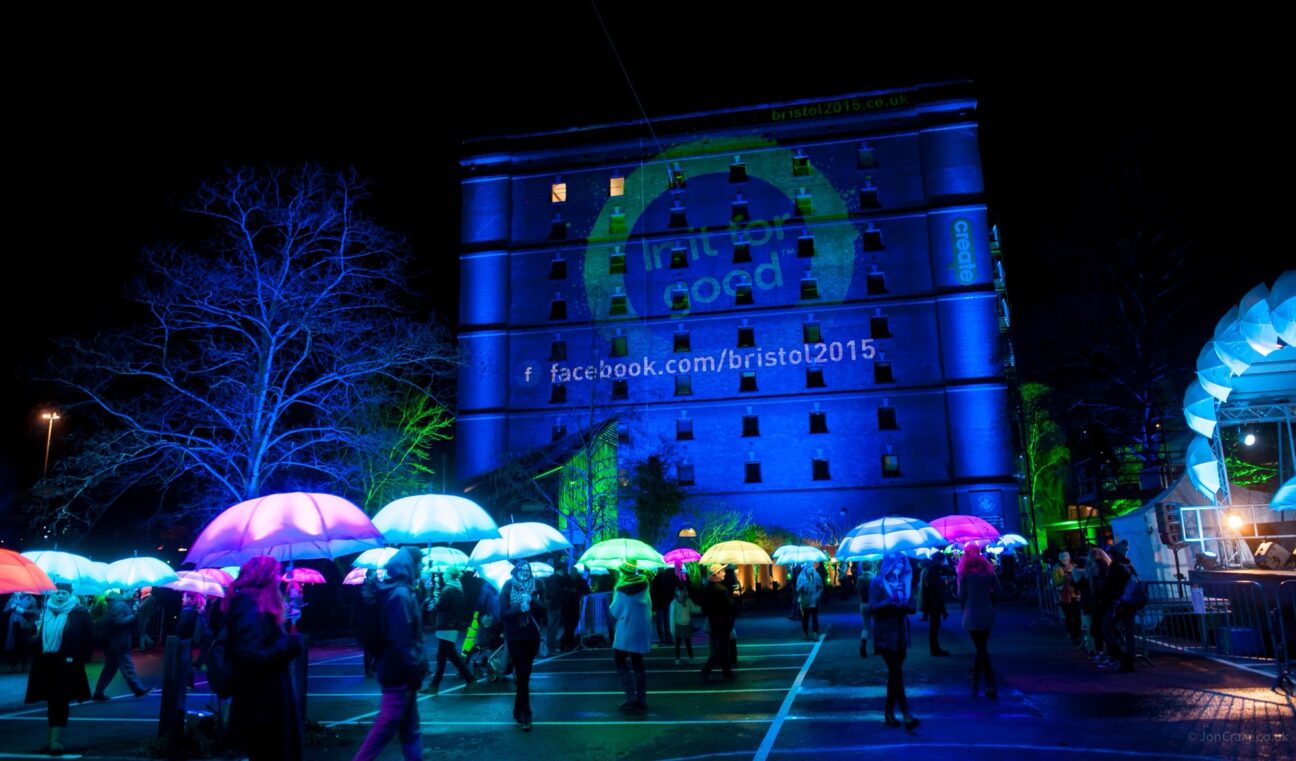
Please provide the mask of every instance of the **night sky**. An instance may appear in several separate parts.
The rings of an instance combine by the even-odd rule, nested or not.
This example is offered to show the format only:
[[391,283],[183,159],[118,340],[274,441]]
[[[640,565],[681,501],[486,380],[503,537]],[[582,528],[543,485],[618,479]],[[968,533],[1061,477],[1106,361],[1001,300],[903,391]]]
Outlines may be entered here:
[[[39,405],[59,400],[52,387],[24,380],[40,376],[58,335],[92,332],[125,319],[123,288],[142,246],[184,233],[172,203],[229,163],[322,161],[335,167],[354,166],[374,182],[374,215],[410,239],[431,309],[453,321],[457,307],[457,162],[462,138],[637,119],[639,110],[591,5],[578,3],[530,4],[521,12],[483,3],[436,23],[411,19],[332,19],[328,30],[277,26],[197,40],[191,27],[173,38],[85,41],[68,34],[17,76],[10,102],[8,241],[3,279],[3,407],[0,411],[0,513],[38,476],[44,441]],[[1286,91],[1276,50],[1254,30],[1236,34],[1227,20],[1204,20],[1199,27],[1170,29],[1128,20],[1076,20],[1027,40],[986,19],[937,22],[809,3],[745,18],[733,11],[673,12],[686,4],[640,3],[602,11],[609,31],[649,116],[830,95],[936,79],[970,78],[979,86],[985,175],[990,203],[1002,226],[1023,370],[1044,377],[1069,361],[1065,348],[1032,339],[1029,324],[1058,319],[1065,248],[1086,223],[1093,195],[1121,156],[1138,156],[1158,199],[1185,220],[1196,277],[1185,295],[1201,307],[1183,329],[1199,348],[1215,321],[1253,285],[1294,265],[1279,204],[1292,167],[1286,124],[1277,117]]]

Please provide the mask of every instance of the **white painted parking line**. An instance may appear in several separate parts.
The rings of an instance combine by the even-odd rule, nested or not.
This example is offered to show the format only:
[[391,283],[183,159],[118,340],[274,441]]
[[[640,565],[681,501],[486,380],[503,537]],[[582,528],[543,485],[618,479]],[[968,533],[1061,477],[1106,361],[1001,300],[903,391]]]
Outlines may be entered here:
[[308,666],[324,665],[336,663],[344,661],[349,661],[362,662],[363,654],[352,654],[318,661],[310,661]]
[[[697,694],[701,695],[751,693],[785,692],[787,688],[742,688],[718,690],[704,688],[693,690],[647,690],[647,695],[664,695],[673,694],[680,695]],[[532,690],[529,695],[562,696],[621,695],[625,694],[623,690],[609,691],[538,691]],[[514,692],[493,691],[495,692],[475,690],[456,694],[452,697],[477,697],[514,696]],[[442,696],[446,695],[444,690]]]
[[789,712],[802,683],[822,645],[824,638],[820,637],[815,643],[813,648],[789,690],[762,743],[752,761],[766,761],[782,726]]
[[[620,674],[615,670],[602,670],[598,671],[559,671],[533,672],[532,678],[562,676],[572,674],[585,675],[606,674]],[[669,669],[649,670],[647,674],[658,675],[666,675],[677,674],[697,678],[698,668],[682,668],[678,671]],[[743,672],[760,671],[769,671],[798,670],[800,666],[773,666],[769,667],[745,667],[739,670]]]

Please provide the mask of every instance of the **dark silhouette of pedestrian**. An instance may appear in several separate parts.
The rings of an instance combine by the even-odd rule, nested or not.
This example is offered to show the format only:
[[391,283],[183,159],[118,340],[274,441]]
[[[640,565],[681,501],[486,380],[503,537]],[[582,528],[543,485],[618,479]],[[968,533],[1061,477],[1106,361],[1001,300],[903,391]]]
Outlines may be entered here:
[[84,702],[91,697],[84,665],[91,659],[93,648],[93,633],[90,615],[71,592],[71,584],[59,583],[38,620],[35,634],[37,654],[30,672],[25,699],[26,703],[47,702],[48,743],[39,752],[60,756],[64,751],[62,735],[68,724],[71,701]]
[[948,617],[945,596],[945,578],[947,567],[944,553],[936,552],[923,569],[920,579],[920,611],[929,622],[929,649],[932,656],[942,657],[951,654],[939,645],[939,634],[942,622]]
[[460,579],[460,569],[451,567],[444,572],[444,586],[440,592],[433,610],[436,619],[434,629],[437,645],[435,673],[429,685],[430,694],[437,694],[448,662],[452,663],[468,687],[476,681],[460,653],[459,645],[468,627],[470,616],[469,608]]
[[107,594],[106,623],[107,640],[104,647],[104,665],[96,684],[93,699],[97,701],[108,701],[105,691],[119,670],[131,691],[137,698],[146,695],[149,691],[138,678],[131,653],[131,634],[136,631],[138,623],[137,612],[131,610],[119,591],[113,590]]
[[732,668],[730,642],[734,625],[735,615],[730,589],[724,582],[724,566],[713,565],[710,570],[709,582],[704,592],[703,607],[708,620],[710,641],[710,652],[708,658],[701,671],[704,681],[708,679],[714,668],[719,667],[724,678],[730,680],[735,678]]
[[542,627],[547,619],[542,596],[534,578],[528,561],[522,560],[515,564],[511,578],[503,587],[499,596],[500,613],[505,625],[505,639],[514,670],[516,695],[513,716],[523,731],[530,731],[532,727],[532,712],[530,701],[529,684],[534,661],[538,653],[542,634]]
[[887,666],[888,673],[884,720],[887,726],[901,726],[893,711],[898,706],[904,718],[905,729],[912,730],[920,723],[910,712],[903,682],[903,665],[909,644],[909,615],[915,612],[912,597],[912,572],[908,559],[897,553],[885,557],[878,575],[873,578],[870,588],[870,607],[873,617],[873,636],[875,651],[882,656]]
[[963,605],[963,626],[974,643],[975,651],[972,685],[972,694],[977,696],[983,676],[986,683],[985,696],[993,699],[997,697],[995,674],[988,655],[988,642],[994,622],[994,599],[1002,593],[1000,583],[992,565],[982,555],[978,546],[974,544],[968,544],[960,561],[957,576],[960,601]]

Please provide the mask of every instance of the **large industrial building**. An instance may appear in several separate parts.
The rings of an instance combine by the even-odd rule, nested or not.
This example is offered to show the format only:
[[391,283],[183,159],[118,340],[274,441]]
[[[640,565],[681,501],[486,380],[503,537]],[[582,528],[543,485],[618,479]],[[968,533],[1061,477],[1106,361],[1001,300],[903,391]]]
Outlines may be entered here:
[[[471,142],[463,167],[460,342],[467,361],[460,374],[457,465],[461,479],[472,480],[515,457],[615,421],[621,470],[654,453],[666,458],[697,504],[722,505],[750,512],[767,527],[793,529],[815,515],[832,514],[848,525],[890,513],[929,519],[954,512],[978,515],[1008,530],[1018,530],[1017,483],[1008,384],[1011,360],[996,231],[988,220],[979,155],[975,99],[968,83],[947,83],[658,119],[490,139]],[[621,504],[623,525],[634,511]]]

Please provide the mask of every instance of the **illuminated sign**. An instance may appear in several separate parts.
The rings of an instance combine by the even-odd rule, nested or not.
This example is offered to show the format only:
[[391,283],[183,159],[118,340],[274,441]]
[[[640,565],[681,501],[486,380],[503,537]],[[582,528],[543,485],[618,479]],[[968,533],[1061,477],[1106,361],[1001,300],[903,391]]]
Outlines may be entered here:
[[966,218],[960,217],[953,220],[951,224],[951,258],[949,267],[958,282],[963,285],[972,285],[976,280],[977,271],[975,246],[973,238],[973,229],[972,222]]

